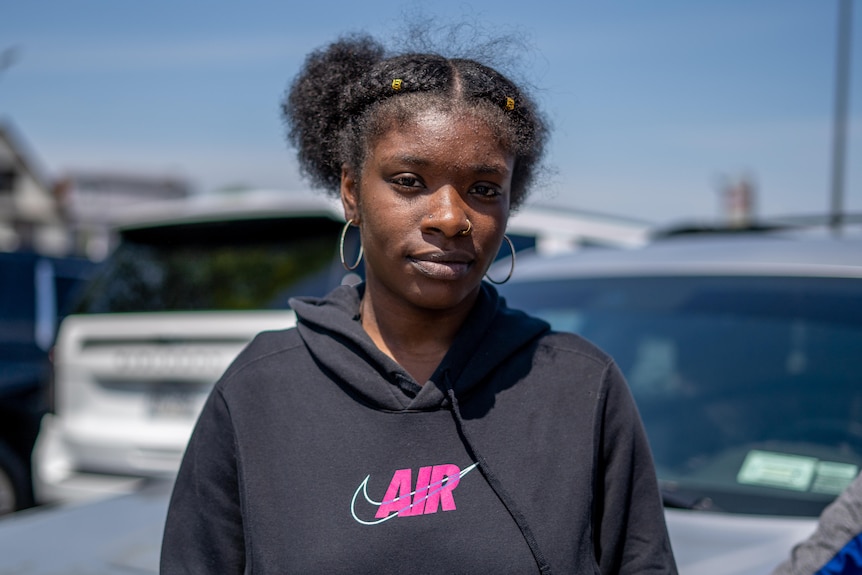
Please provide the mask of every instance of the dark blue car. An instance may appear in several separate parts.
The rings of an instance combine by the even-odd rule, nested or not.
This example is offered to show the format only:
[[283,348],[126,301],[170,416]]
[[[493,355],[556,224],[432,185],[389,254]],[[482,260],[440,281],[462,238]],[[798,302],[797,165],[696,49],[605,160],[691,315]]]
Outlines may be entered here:
[[30,252],[0,252],[0,515],[31,506],[33,499],[30,471],[30,456],[41,416],[47,408],[47,389],[50,379],[49,354],[59,320],[65,313],[79,286],[87,277],[94,264],[87,259],[50,257]]

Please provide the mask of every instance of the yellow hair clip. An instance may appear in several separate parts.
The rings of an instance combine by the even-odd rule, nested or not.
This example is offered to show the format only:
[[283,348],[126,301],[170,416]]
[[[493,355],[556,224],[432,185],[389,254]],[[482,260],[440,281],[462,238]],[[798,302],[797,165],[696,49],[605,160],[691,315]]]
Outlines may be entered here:
[[514,110],[515,106],[515,101],[512,97],[507,97],[505,106],[506,110],[510,110],[508,111]]
[[397,78],[392,80],[392,82],[391,86],[393,90],[398,91],[402,88],[402,79]]

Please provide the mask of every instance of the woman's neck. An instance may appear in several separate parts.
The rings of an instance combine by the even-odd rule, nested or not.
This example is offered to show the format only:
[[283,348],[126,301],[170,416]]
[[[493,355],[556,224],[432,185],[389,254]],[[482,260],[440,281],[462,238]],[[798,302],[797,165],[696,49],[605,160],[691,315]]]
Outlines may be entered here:
[[377,301],[367,290],[360,305],[362,326],[379,349],[399,364],[421,385],[428,381],[450,348],[472,305],[454,310],[428,310],[385,302]]

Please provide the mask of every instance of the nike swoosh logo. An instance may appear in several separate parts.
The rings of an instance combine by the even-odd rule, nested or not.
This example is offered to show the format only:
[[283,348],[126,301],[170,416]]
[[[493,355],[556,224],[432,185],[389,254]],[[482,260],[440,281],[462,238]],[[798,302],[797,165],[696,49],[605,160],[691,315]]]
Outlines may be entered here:
[[[358,523],[365,525],[376,525],[385,522],[397,516],[401,512],[441,491],[445,480],[441,480],[422,488],[422,491],[426,491],[426,495],[413,502],[413,498],[417,492],[417,490],[410,492],[408,501],[410,501],[405,507],[386,516],[372,521],[367,521],[359,518],[356,512],[356,502],[361,492],[366,502],[375,507],[379,508],[383,501],[376,501],[370,498],[367,492],[367,484],[370,478],[370,474],[360,483],[353,496],[351,502],[351,514]],[[460,471],[458,476],[459,480],[478,466],[478,462]]]

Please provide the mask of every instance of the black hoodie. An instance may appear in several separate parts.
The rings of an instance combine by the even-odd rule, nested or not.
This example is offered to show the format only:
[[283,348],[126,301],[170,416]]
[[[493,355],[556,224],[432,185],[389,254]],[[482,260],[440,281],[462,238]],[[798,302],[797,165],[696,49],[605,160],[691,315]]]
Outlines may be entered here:
[[551,332],[544,322],[508,308],[492,287],[484,283],[477,303],[432,378],[422,386],[376,347],[360,325],[358,311],[363,287],[340,287],[323,299],[292,300],[299,321],[295,329],[260,334],[235,361],[215,387],[191,437],[174,489],[162,547],[162,573],[608,573],[675,573],[651,456],[636,408],[620,372],[609,357],[577,335]]

